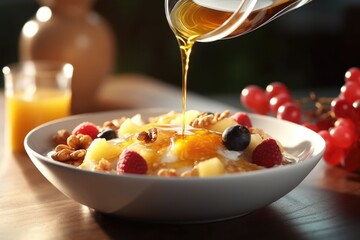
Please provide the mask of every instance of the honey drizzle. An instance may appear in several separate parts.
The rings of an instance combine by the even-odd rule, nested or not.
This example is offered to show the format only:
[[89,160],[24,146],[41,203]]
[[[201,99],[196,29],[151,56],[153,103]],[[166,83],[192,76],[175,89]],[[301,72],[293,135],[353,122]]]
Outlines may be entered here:
[[182,136],[184,137],[186,122],[185,115],[187,107],[186,105],[187,97],[187,84],[189,65],[191,52],[195,42],[195,38],[189,37],[191,38],[184,38],[178,35],[176,35],[176,37],[178,41],[181,57],[182,71],[182,117]]

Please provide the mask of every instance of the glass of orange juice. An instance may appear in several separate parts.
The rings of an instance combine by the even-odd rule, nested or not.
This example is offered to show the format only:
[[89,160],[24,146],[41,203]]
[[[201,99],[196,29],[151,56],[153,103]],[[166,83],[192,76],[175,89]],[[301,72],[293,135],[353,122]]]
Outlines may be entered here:
[[11,150],[17,152],[24,151],[23,142],[26,135],[33,128],[45,122],[70,115],[71,95],[71,83],[73,71],[73,66],[68,63],[45,61],[25,61],[6,66],[2,69],[5,79],[5,106],[6,142],[9,143]]

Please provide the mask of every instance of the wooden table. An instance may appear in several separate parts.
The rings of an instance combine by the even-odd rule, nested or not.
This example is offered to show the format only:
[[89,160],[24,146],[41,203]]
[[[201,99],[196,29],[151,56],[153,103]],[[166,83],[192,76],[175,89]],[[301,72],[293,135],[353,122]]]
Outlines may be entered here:
[[[4,137],[4,97],[1,91],[0,96],[0,134],[2,141],[0,145],[0,239],[165,239],[289,239],[293,240],[302,239],[360,239],[360,175],[347,173],[341,169],[330,167],[321,162],[297,188],[279,200],[268,206],[236,219],[208,224],[171,225],[155,223],[136,222],[100,214],[89,209],[69,199],[52,186],[37,170],[26,154],[14,154],[9,151]],[[200,106],[206,100],[197,96]],[[169,91],[175,90],[169,86]]]

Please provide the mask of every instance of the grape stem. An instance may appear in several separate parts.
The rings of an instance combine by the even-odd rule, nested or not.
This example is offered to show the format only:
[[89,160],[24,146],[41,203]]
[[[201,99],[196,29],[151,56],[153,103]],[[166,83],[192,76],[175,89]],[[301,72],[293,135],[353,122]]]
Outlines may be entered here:
[[296,101],[299,105],[304,111],[305,112],[304,116],[307,121],[311,121],[321,119],[327,118],[331,119],[335,119],[335,115],[334,114],[331,110],[331,103],[333,99],[334,98],[326,97],[318,97],[315,92],[311,92],[310,91],[309,96],[298,99]]

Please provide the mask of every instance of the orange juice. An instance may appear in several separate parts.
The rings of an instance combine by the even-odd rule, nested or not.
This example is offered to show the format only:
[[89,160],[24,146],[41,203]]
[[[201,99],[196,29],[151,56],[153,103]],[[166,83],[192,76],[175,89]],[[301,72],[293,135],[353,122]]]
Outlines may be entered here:
[[7,141],[9,142],[10,146],[13,151],[24,151],[23,142],[26,135],[30,130],[39,125],[48,121],[67,116],[70,114],[70,106],[71,96],[70,91],[67,92],[55,89],[45,88],[37,88],[34,93],[28,94],[25,92],[18,92],[6,96],[6,103],[7,133]]

